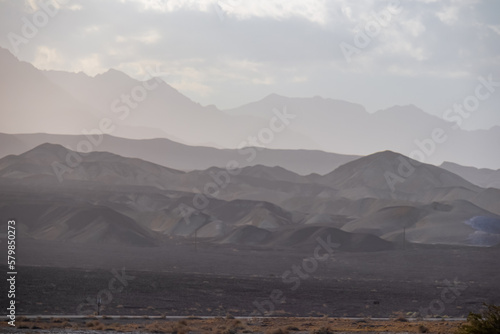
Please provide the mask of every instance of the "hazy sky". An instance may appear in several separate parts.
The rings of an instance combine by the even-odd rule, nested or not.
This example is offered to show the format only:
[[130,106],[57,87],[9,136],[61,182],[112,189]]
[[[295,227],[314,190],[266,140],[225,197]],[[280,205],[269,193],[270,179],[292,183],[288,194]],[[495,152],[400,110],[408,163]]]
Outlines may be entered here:
[[[78,71],[93,75],[114,67],[138,79],[147,79],[144,68],[148,66],[161,68],[164,80],[192,99],[203,104],[214,104],[221,108],[229,108],[260,99],[271,93],[305,97],[318,95],[362,104],[371,112],[397,104],[413,104],[432,114],[441,115],[447,109],[473,95],[480,75],[500,83],[500,1],[394,1],[258,0],[116,0],[57,1],[53,0],[38,1],[0,0],[0,46],[8,48],[22,60],[29,61],[39,68]],[[500,124],[500,85],[463,124],[465,129],[486,128]],[[50,4],[47,11],[42,8],[41,3]],[[29,30],[33,22],[37,31]]]

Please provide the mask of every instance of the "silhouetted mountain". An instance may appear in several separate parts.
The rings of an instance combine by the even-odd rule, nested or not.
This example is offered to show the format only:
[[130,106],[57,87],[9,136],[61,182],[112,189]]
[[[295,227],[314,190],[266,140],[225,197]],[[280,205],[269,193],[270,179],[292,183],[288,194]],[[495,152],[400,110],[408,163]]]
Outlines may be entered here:
[[490,246],[496,244],[497,237],[465,223],[475,220],[499,219],[500,189],[483,189],[444,169],[415,161],[391,151],[380,152],[346,163],[325,176],[315,175],[301,176],[283,168],[259,165],[243,168],[236,173],[216,167],[188,172],[179,171],[135,158],[129,158],[106,152],[77,153],[60,145],[45,143],[18,156],[10,155],[0,159],[0,200],[4,202],[5,210],[22,216],[26,211],[35,214],[27,227],[21,229],[26,235],[46,240],[64,240],[82,242],[97,242],[105,240],[132,245],[146,245],[160,243],[164,235],[189,238],[195,235],[210,242],[221,243],[242,243],[264,247],[300,247],[311,244],[315,234],[328,232],[343,245],[340,249],[352,251],[389,249],[393,245],[385,241],[400,242],[403,227],[407,229],[407,240],[411,242]]
[[[11,133],[38,133],[79,134],[103,128],[102,121],[106,121],[105,132],[129,138],[166,138],[184,143],[224,148],[236,148],[250,146],[285,149],[302,149],[363,155],[387,149],[407,155],[418,154],[427,162],[439,164],[446,160],[461,164],[495,168],[500,167],[500,157],[491,143],[500,143],[500,127],[496,126],[488,130],[466,131],[454,128],[452,123],[426,113],[412,105],[396,106],[370,114],[366,112],[363,106],[349,102],[318,97],[308,98],[290,98],[272,94],[259,101],[228,110],[222,111],[213,106],[203,106],[191,100],[160,79],[147,77],[142,81],[134,79],[116,70],[110,70],[93,78],[82,73],[70,73],[58,71],[41,71],[27,63],[19,61],[5,49],[0,49],[0,69],[2,76],[2,85],[0,91],[0,106],[3,110],[0,131]],[[246,151],[243,158],[254,160],[256,154]]]
[[18,156],[8,156],[0,159],[0,176],[5,180],[15,180],[26,183],[33,182],[45,184],[59,184],[63,185],[65,181],[88,182],[103,185],[129,185],[163,187],[168,187],[174,178],[182,172],[164,167],[138,159],[126,158],[107,152],[92,152],[88,154],[81,154],[67,149],[60,145],[46,143]]
[[47,142],[61,145],[74,150],[83,143],[97,151],[106,151],[126,157],[137,158],[179,170],[202,170],[214,167],[225,168],[230,161],[235,161],[241,168],[258,164],[271,167],[280,166],[296,173],[304,175],[313,173],[326,174],[343,164],[358,158],[357,156],[336,154],[319,151],[297,150],[279,150],[248,148],[242,150],[220,149],[208,147],[189,146],[166,139],[135,140],[105,135],[101,138],[97,134],[89,137],[82,135],[17,134],[13,135],[0,133],[0,141],[4,144],[0,146],[0,157],[12,154],[18,155],[39,145]]
[[88,244],[101,243],[119,244],[129,246],[156,246],[159,242],[159,238],[151,231],[141,226],[132,219],[108,207],[96,205],[83,201],[73,200],[69,195],[63,199],[46,196],[37,196],[34,191],[31,195],[19,197],[15,196],[2,196],[2,203],[0,207],[0,214],[10,217],[15,216],[19,223],[17,227],[21,236],[37,239],[61,242],[75,242]]
[[[482,246],[492,246],[478,241],[476,230],[465,223],[473,217],[500,217],[467,201],[459,200],[451,202],[434,203],[420,206],[397,206],[384,208],[370,215],[348,223],[341,228],[346,231],[371,233],[384,239],[401,243],[404,237],[402,229],[406,229],[405,233],[407,242],[432,244],[436,243],[459,244]],[[494,238],[493,246],[500,241],[500,235],[490,237],[490,241]]]
[[483,168],[480,169],[473,167],[462,166],[454,163],[449,162],[445,162],[439,166],[458,175],[459,175],[470,182],[484,188],[500,188],[500,169],[496,170],[489,169]]
[[[348,102],[318,97],[308,98],[290,98],[273,94],[259,101],[250,103],[227,111],[230,115],[251,115],[266,118],[272,117],[273,108],[286,108],[288,113],[295,116],[296,121],[291,122],[287,129],[305,135],[320,149],[331,152],[365,155],[384,150],[389,150],[408,155],[416,151],[429,163],[439,164],[444,160],[466,165],[472,163],[478,166],[500,166],[500,156],[493,153],[491,143],[500,143],[500,127],[494,127],[489,130],[465,131],[453,128],[453,124],[435,116],[425,113],[414,105],[396,106],[370,114],[360,105]],[[431,138],[436,129],[439,135],[435,139]]]
[[2,80],[0,80],[0,106],[2,113],[0,125],[1,131],[13,133],[26,132],[38,132],[43,131],[57,133],[79,133],[82,129],[98,123],[99,118],[95,117],[89,105],[76,99],[59,86],[53,83],[44,76],[42,72],[29,63],[20,61],[5,49],[0,48],[0,73]]
[[[160,136],[184,142],[198,143],[194,137],[195,132],[208,143],[206,136],[207,131],[213,135],[215,145],[221,145],[217,141],[214,131],[219,130],[218,123],[225,114],[214,108],[206,108],[194,102],[182,94],[159,78],[144,78],[146,81],[138,81],[117,70],[111,69],[104,73],[91,77],[86,75],[57,71],[44,71],[43,73],[50,81],[59,86],[78,100],[90,105],[102,115],[112,118],[116,126],[113,134],[121,135],[131,138],[150,138],[156,134],[164,134]],[[138,90],[143,94],[137,99],[133,98]],[[203,124],[206,128],[204,133],[199,127]],[[134,133],[138,127],[146,130]],[[196,118],[199,122],[193,122]]]
[[252,226],[242,226],[220,240],[221,243],[227,243],[264,246],[278,248],[288,247],[310,249],[318,245],[318,238],[324,241],[327,239],[330,245],[334,245],[333,250],[339,250],[355,252],[368,252],[388,250],[394,248],[394,244],[390,242],[373,235],[364,233],[349,233],[335,228],[318,226],[300,227],[277,232],[273,232]]
[[422,163],[391,151],[383,151],[352,161],[341,166],[330,173],[314,180],[340,190],[339,195],[350,198],[357,199],[366,197],[383,198],[394,198],[414,200],[425,200],[425,196],[433,196],[433,192],[441,192],[458,188],[467,191],[477,192],[481,189],[458,176],[441,168],[431,165]]

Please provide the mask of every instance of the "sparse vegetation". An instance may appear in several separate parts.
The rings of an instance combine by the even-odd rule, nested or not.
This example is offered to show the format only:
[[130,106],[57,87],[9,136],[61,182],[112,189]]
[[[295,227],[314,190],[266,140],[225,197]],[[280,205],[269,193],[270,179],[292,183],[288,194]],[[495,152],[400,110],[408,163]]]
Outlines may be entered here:
[[171,330],[172,334],[186,334],[190,332],[190,328],[188,327],[187,326],[187,321],[185,320],[181,320],[172,326]]
[[408,320],[405,315],[405,314],[401,312],[397,312],[396,311],[394,320],[400,322],[408,322]]
[[273,328],[275,329],[270,329],[266,331],[266,334],[288,334],[288,330],[287,329],[279,328]]
[[286,329],[289,331],[299,331],[300,329],[298,327],[294,326],[288,326]]
[[238,331],[236,329],[232,328],[227,328],[220,332],[220,334],[237,334]]
[[331,327],[322,327],[313,331],[313,334],[333,334],[333,331],[329,328]]
[[420,326],[419,324],[418,331],[420,333],[428,333],[429,331],[429,330],[426,326],[421,324]]
[[95,320],[90,321],[86,322],[86,327],[91,328],[94,330],[102,330],[106,327],[103,326],[105,325],[100,322],[101,321]]
[[[305,331],[316,334],[327,334],[341,332],[351,332],[368,331],[385,332],[432,333],[453,334],[459,327],[461,322],[433,321],[427,322],[421,321],[417,323],[411,322],[401,322],[393,320],[384,321],[374,320],[353,321],[348,319],[329,319],[327,324],[323,318],[312,319],[305,324],[301,318],[284,318],[256,319],[252,322],[242,321],[238,319],[230,320],[224,318],[184,320],[176,321],[154,320],[150,319],[146,320],[140,319],[134,324],[128,321],[120,321],[112,323],[105,323],[97,319],[91,319],[84,322],[80,320],[69,320],[62,323],[54,322],[50,319],[45,319],[38,321],[29,320],[17,323],[17,328],[24,329],[60,329],[69,328],[73,330],[99,330],[123,332],[135,332],[188,334],[189,332],[204,333],[233,334],[248,333],[283,334],[293,334],[294,332]],[[3,333],[2,328],[8,326],[7,321],[0,322],[0,333]]]
[[487,309],[480,313],[475,313],[471,312],[467,318],[468,323],[465,324],[460,327],[457,332],[459,334],[496,334],[500,333],[500,306],[484,304]]

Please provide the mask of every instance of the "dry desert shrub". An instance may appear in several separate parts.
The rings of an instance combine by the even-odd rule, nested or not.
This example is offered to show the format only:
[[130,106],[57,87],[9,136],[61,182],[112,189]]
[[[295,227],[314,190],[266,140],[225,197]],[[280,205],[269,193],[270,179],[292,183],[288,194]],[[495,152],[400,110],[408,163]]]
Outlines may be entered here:
[[99,326],[100,325],[102,325],[100,321],[98,320],[94,320],[90,321],[87,321],[85,325],[90,328],[95,328]]
[[217,333],[220,334],[237,334],[238,331],[236,329],[230,328],[229,328],[222,330],[218,330]]
[[32,323],[29,325],[29,329],[41,329],[41,327],[39,327],[36,323]]
[[291,325],[286,328],[288,331],[300,331],[300,329],[295,326],[291,326]]
[[426,326],[422,325],[419,325],[418,330],[419,333],[428,333],[429,331],[429,330]]
[[[152,323],[145,325],[144,329],[148,332],[155,333],[163,333],[167,331],[166,327],[165,329],[162,323],[156,321]],[[174,332],[173,329],[172,332]]]
[[171,330],[172,334],[185,334],[189,333],[190,329],[191,328],[187,327],[187,322],[186,320],[182,320],[171,326]]
[[333,331],[329,328],[331,327],[322,327],[318,329],[315,329],[313,332],[313,334],[333,334]]
[[496,334],[500,333],[500,306],[484,304],[487,309],[480,313],[474,313],[472,312],[468,315],[466,324],[461,326],[458,331],[458,334]]
[[394,316],[395,314],[394,321],[401,322],[408,322],[408,320],[403,312],[396,312],[395,311]]
[[246,328],[240,320],[234,320],[231,326],[231,328],[237,331],[242,331],[246,329]]
[[287,329],[279,328],[272,328],[274,329],[269,329],[264,333],[269,334],[288,334],[288,330]]

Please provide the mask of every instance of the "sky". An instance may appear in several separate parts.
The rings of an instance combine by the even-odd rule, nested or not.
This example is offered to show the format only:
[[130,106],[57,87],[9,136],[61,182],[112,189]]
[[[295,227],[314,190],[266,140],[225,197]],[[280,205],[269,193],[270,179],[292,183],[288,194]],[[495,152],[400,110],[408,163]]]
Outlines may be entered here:
[[[443,117],[445,111],[473,96],[481,78],[500,83],[500,1],[446,0],[397,1],[257,0],[90,0],[83,1],[63,0],[0,0],[0,46],[8,49],[20,59],[31,63],[41,69],[51,69],[85,73],[92,76],[114,68],[140,80],[148,79],[147,67],[159,68],[162,79],[193,100],[204,105],[214,104],[221,109],[228,109],[261,99],[272,93],[293,97],[319,96],[359,103],[371,112],[397,105],[412,104],[431,114]],[[488,98],[480,100],[473,113],[461,126],[465,129],[487,129],[500,123],[500,84],[493,84]]]

